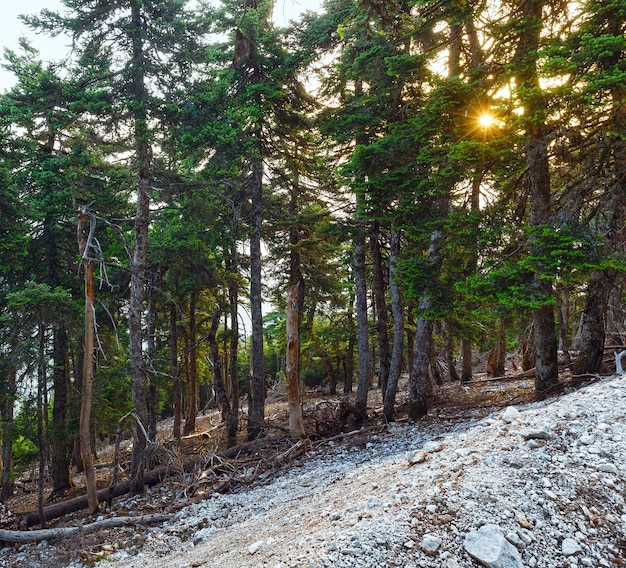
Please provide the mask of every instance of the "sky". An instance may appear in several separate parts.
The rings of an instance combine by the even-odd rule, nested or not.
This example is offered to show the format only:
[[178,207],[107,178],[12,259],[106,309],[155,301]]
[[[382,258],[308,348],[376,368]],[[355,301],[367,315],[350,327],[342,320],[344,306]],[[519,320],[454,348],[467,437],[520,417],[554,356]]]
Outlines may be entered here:
[[[60,60],[66,55],[69,42],[68,38],[51,38],[35,34],[18,19],[19,14],[35,14],[46,8],[53,10],[60,10],[62,5],[60,0],[17,0],[3,3],[0,21],[0,51],[2,62],[4,62],[4,48],[17,50],[19,46],[18,41],[21,36],[27,37],[33,46],[40,51],[42,60]],[[322,0],[275,0],[274,19],[278,25],[282,25],[291,19],[297,18],[300,13],[307,10],[315,11],[319,9]],[[0,91],[4,91],[13,85],[14,81],[10,73],[0,67]]]

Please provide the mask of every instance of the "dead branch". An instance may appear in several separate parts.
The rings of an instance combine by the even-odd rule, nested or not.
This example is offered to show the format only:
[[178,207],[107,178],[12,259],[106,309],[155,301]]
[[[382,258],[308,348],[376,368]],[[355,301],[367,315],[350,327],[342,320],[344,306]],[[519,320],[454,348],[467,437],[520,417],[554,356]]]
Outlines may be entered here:
[[27,531],[4,530],[0,529],[0,541],[8,543],[30,543],[60,538],[65,538],[79,534],[84,534],[106,528],[157,523],[166,521],[170,519],[172,515],[160,514],[147,515],[134,517],[113,517],[84,525]]

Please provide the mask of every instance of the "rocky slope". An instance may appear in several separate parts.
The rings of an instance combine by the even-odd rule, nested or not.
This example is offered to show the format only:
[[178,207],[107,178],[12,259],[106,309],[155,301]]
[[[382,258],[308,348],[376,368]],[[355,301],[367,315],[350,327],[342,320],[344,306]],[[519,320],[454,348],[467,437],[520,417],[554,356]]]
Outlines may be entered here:
[[[481,420],[433,418],[423,425],[396,425],[376,434],[351,436],[348,440],[318,446],[284,476],[245,492],[227,495],[217,494],[181,511],[163,526],[139,529],[127,544],[111,541],[107,558],[96,565],[101,568],[217,566],[221,568],[268,567],[416,567],[451,568],[485,566],[494,568],[600,566],[626,565],[626,377],[612,377],[549,401],[508,408]],[[39,551],[38,562],[46,566],[46,544],[3,551],[0,566],[15,566],[34,561],[34,550]],[[172,496],[163,494],[164,503]]]

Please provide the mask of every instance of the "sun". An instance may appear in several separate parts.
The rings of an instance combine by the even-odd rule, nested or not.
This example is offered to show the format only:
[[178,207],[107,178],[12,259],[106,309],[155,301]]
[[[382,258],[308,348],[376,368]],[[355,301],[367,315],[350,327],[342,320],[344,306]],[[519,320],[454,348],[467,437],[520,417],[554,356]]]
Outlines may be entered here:
[[493,127],[497,121],[495,117],[491,114],[487,113],[484,113],[479,116],[477,120],[478,124],[481,128],[486,129]]

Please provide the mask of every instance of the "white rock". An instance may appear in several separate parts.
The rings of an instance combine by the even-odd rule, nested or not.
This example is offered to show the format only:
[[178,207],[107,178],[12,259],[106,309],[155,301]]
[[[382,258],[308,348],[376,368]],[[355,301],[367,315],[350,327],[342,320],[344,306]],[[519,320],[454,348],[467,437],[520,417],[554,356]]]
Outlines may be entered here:
[[447,443],[445,440],[430,440],[423,445],[422,450],[427,453],[431,453],[438,452],[442,450],[446,447]]
[[466,535],[464,542],[464,547],[470,556],[487,568],[523,568],[522,560],[519,552],[512,544],[507,541],[498,526],[494,525],[485,525],[478,530]]
[[577,541],[571,538],[565,538],[562,542],[561,546],[562,554],[566,556],[570,556],[577,553],[582,551],[582,549]]
[[502,415],[502,419],[505,423],[509,424],[515,421],[519,420],[521,415],[517,408],[512,406],[508,406],[505,410]]
[[248,553],[252,555],[256,553],[265,543],[264,541],[257,541],[249,546],[248,549]]
[[424,462],[427,456],[427,452],[420,450],[407,450],[405,454],[408,463],[411,465]]
[[438,550],[442,543],[442,539],[441,539],[434,535],[428,534],[424,534],[421,543],[420,547],[425,553],[430,555],[434,554]]
[[602,463],[597,466],[598,470],[602,472],[617,475],[619,472],[618,467],[611,463]]

